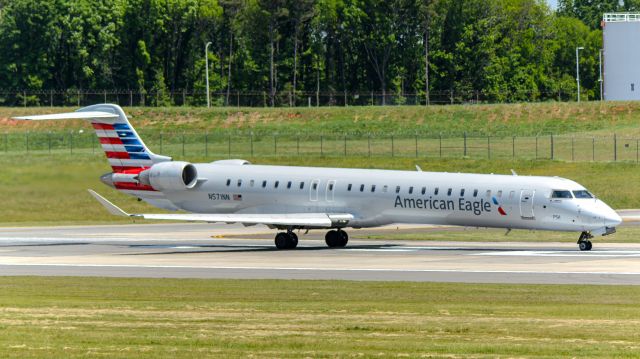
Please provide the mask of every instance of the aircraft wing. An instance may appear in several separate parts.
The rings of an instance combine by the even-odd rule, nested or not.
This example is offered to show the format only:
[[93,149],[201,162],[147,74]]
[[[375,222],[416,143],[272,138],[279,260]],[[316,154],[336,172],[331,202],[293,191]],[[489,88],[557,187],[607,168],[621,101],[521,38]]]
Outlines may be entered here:
[[148,219],[184,221],[219,222],[232,223],[240,223],[248,225],[262,224],[276,226],[318,227],[323,228],[329,228],[339,226],[345,226],[348,222],[354,218],[352,214],[345,213],[341,214],[331,213],[296,213],[274,214],[184,214],[180,213],[176,214],[130,214],[124,211],[94,191],[88,190],[91,195],[106,208],[108,212],[114,215]]

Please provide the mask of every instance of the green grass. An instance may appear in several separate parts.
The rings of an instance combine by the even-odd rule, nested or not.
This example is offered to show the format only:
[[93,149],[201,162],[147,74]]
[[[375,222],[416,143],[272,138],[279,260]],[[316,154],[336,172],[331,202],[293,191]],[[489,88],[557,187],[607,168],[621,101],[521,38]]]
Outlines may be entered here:
[[[637,136],[640,132],[637,124],[640,117],[640,102],[608,102],[552,103],[489,105],[463,105],[423,107],[419,106],[355,107],[289,108],[194,108],[190,107],[160,108],[125,108],[135,126],[139,129],[174,132],[191,131],[253,131],[257,133],[355,133],[422,133],[461,136],[464,132],[480,135],[510,135],[562,134],[609,133],[616,132]],[[48,113],[75,110],[75,108],[42,108],[0,108],[0,131],[11,131],[91,128],[86,123],[79,121],[39,122],[26,123],[8,120],[13,116]]]
[[283,358],[316,357],[548,357],[637,357],[640,339],[639,287],[616,286],[512,285],[378,282],[313,281],[67,278],[53,277],[2,277],[0,281],[0,357],[85,357],[90,356],[151,358],[238,357]]
[[[3,210],[0,222],[2,226],[108,223],[132,221],[109,215],[85,190],[89,188],[95,189],[128,211],[135,212],[159,211],[137,200],[104,186],[99,180],[99,176],[111,171],[102,154],[75,153],[50,155],[40,154],[0,156],[0,198],[3,202]],[[393,158],[389,157],[327,157],[307,156],[303,157],[281,157],[247,158],[255,163],[310,166],[325,166],[414,170],[417,163],[426,171],[470,172],[477,173],[508,173],[513,168],[521,175],[556,175],[573,179],[584,185],[609,204],[618,209],[640,207],[640,187],[632,184],[640,182],[640,167],[631,163],[570,163],[550,161],[531,161]],[[196,161],[210,161],[215,158],[194,157],[185,159]]]

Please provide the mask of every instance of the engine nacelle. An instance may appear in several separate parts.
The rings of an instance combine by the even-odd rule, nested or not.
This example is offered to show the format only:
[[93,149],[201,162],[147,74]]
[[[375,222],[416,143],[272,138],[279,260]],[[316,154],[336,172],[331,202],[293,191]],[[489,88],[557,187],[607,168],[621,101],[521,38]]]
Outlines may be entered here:
[[197,183],[198,175],[195,166],[191,163],[179,161],[172,161],[170,162],[161,162],[153,165],[150,169],[140,172],[138,179],[143,184],[149,185],[156,190],[161,191],[185,190],[193,188]]

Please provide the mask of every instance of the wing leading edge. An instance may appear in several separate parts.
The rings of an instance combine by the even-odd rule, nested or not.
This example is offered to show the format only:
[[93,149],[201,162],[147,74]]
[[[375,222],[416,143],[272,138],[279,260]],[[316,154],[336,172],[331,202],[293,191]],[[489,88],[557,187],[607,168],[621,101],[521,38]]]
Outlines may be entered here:
[[138,218],[161,220],[191,221],[212,222],[239,223],[250,225],[261,224],[280,227],[304,227],[321,228],[344,227],[347,223],[355,217],[351,214],[345,213],[296,213],[274,214],[169,214],[129,214],[118,207],[94,191],[88,190],[91,195],[113,215],[124,216]]

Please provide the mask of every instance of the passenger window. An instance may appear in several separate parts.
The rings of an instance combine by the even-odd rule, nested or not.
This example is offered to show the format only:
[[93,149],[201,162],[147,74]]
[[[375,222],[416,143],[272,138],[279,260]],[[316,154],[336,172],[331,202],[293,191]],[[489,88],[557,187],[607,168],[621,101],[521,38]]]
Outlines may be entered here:
[[287,189],[290,189],[292,185],[292,183],[290,180],[287,184]]
[[510,200],[514,198],[515,192],[516,191],[510,191],[509,196],[509,198]]
[[451,196],[452,192],[452,188],[449,188],[447,192],[447,195],[450,196]]
[[363,192],[364,190],[365,185],[363,184],[361,184],[360,188],[360,192]]
[[497,193],[497,197],[500,198],[501,198],[502,194],[502,190],[499,190]]
[[329,185],[329,191],[332,191],[334,187],[334,185],[335,184],[331,183]]
[[231,180],[229,179],[227,179],[226,184],[226,186],[230,186]]
[[241,187],[242,183],[242,181],[240,178],[237,182],[237,187]]
[[274,186],[274,188],[278,188],[279,184],[279,181],[275,181]]
[[566,190],[554,190],[552,193],[552,194],[551,198],[558,199],[572,199],[573,197],[570,191]]
[[400,186],[396,186],[396,193],[399,193],[400,191]]
[[315,190],[317,189],[318,183],[316,182],[314,182],[312,186],[312,189]]
[[411,186],[410,188],[409,186],[409,189],[408,193],[411,194],[413,193],[413,186]]
[[266,188],[267,182],[266,180],[262,182],[262,187],[265,188]]
[[302,190],[303,188],[304,190],[304,182],[300,182],[299,188]]
[[388,190],[388,185],[384,185],[383,187],[383,191],[385,194]]
[[438,195],[439,191],[439,188],[436,187],[434,191],[434,195]]
[[477,197],[478,193],[478,190],[476,189],[474,189],[473,197]]
[[461,189],[460,192],[460,197],[464,197],[465,191],[465,189]]
[[251,181],[250,179],[250,187],[253,187],[254,186],[254,182],[256,182],[252,179]]
[[491,197],[491,190],[487,190],[486,192],[486,196],[489,197]]
[[426,187],[422,187],[421,193],[423,196],[426,192]]
[[375,192],[376,186],[377,185],[372,185],[371,188],[371,192]]
[[352,184],[348,184],[347,190],[350,191],[351,191],[352,187]]

